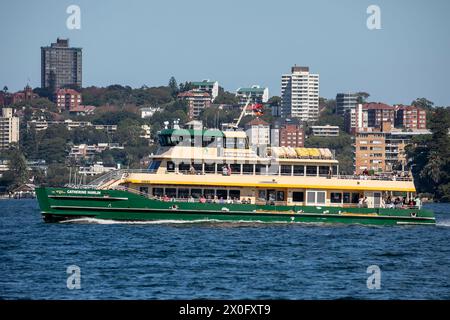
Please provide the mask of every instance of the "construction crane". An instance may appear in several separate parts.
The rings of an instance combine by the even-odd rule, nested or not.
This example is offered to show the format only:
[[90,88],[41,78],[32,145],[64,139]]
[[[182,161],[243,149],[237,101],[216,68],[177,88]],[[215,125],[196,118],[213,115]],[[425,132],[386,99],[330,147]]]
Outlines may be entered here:
[[251,96],[249,96],[246,103],[243,108],[241,113],[238,119],[234,119],[237,121],[234,123],[228,124],[228,129],[232,129],[234,130],[238,129],[240,123],[242,119],[245,115],[253,115],[255,112],[257,116],[259,116],[263,114],[262,109],[263,105],[261,104],[253,104],[250,112],[249,113],[248,108],[251,104]]

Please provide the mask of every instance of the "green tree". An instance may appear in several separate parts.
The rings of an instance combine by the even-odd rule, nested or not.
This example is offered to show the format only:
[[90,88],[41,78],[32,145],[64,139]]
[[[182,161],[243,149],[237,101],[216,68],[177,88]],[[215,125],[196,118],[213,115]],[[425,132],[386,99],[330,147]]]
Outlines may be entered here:
[[434,194],[436,200],[445,201],[450,201],[450,139],[448,134],[450,126],[450,108],[435,108],[432,113],[429,127],[432,133],[430,137],[422,137],[420,140],[416,138],[406,149],[408,157],[412,165],[412,172],[415,178],[416,186],[418,191],[424,193],[430,193]]
[[434,104],[433,102],[425,98],[417,98],[410,104],[412,105],[421,108],[425,110],[431,110]]
[[216,104],[221,104],[236,105],[240,102],[239,101],[235,94],[225,91],[224,88],[223,88],[219,86],[219,91],[218,95],[215,99],[214,102]]
[[[10,182],[8,190],[11,190],[27,182],[28,182],[28,169],[25,157],[17,145],[13,145],[8,152],[8,157],[9,163],[8,167],[9,175]],[[7,176],[8,180],[8,174]]]
[[174,96],[175,97],[178,93],[178,87],[176,79],[172,76],[169,80],[169,81],[168,85],[171,90],[172,96]]

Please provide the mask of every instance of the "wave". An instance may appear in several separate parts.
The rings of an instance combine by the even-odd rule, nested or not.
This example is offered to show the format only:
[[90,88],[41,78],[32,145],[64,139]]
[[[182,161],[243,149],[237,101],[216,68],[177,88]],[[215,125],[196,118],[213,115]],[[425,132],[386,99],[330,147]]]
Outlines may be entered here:
[[450,219],[441,220],[437,219],[436,224],[436,226],[439,226],[450,227]]
[[243,225],[262,224],[266,225],[277,224],[294,224],[314,226],[333,226],[329,224],[322,222],[303,222],[281,221],[274,221],[270,222],[258,220],[233,220],[225,221],[227,220],[209,219],[185,220],[169,220],[171,219],[163,220],[135,221],[112,220],[108,219],[88,218],[78,218],[62,221],[59,223],[84,224],[101,224],[105,225],[122,224],[137,225],[180,224],[203,224],[238,225],[242,226]]

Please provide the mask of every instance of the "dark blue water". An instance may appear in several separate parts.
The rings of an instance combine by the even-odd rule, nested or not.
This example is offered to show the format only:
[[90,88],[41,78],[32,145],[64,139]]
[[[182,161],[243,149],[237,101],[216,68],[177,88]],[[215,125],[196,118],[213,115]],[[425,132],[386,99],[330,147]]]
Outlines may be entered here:
[[[188,224],[45,224],[42,220],[35,200],[0,200],[0,298],[7,299],[188,299],[197,298],[220,299],[337,299],[345,298],[368,299],[450,299],[450,204],[429,205],[429,209],[435,210],[438,222],[436,227],[409,226],[395,227],[335,226],[292,224],[210,224],[206,223]],[[81,289],[68,290],[66,268],[75,264],[81,268]],[[367,267],[371,265],[378,265],[381,270],[381,289],[367,289]]]

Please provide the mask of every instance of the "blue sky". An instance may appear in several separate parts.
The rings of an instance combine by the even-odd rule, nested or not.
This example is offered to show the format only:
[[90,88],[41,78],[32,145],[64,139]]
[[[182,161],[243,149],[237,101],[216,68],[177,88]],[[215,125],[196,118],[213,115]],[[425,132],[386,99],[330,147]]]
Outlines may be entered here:
[[[209,79],[217,79],[226,90],[233,91],[242,86],[257,84],[268,86],[271,95],[279,95],[281,74],[287,73],[293,64],[309,66],[311,71],[320,74],[320,95],[331,99],[340,91],[365,91],[371,94],[371,100],[407,104],[418,97],[425,97],[440,105],[450,105],[450,1],[444,0],[317,0],[313,1],[263,0],[209,0],[173,1],[104,0],[86,1],[76,0],[2,1],[0,7],[1,52],[0,67],[0,87],[7,85],[11,91],[22,89],[29,79],[32,86],[40,86],[40,47],[55,41],[57,37],[68,37],[72,46],[83,47],[83,86],[105,86],[117,83],[134,87],[166,85],[172,74],[179,81]],[[81,30],[70,30],[66,28],[67,8],[71,3],[81,7]],[[370,30],[366,27],[367,7],[373,3],[381,8],[381,30]]]

